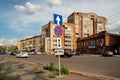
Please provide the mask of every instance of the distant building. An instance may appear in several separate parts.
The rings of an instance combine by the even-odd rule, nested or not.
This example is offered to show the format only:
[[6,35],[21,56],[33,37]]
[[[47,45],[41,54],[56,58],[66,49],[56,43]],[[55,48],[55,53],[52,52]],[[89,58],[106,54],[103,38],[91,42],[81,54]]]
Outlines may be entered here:
[[18,50],[22,51],[25,50],[29,51],[33,50],[34,51],[40,51],[41,45],[40,47],[41,41],[41,35],[37,35],[35,36],[23,39],[18,41]]
[[86,38],[81,39],[79,38],[77,42],[77,51],[78,49],[81,53],[94,54],[102,54],[104,52],[109,50],[110,51],[114,52],[114,54],[116,49],[117,51],[117,53],[120,54],[120,35],[116,34],[112,34],[105,31],[101,31],[103,32],[99,32],[98,34],[86,37]]
[[101,16],[97,16],[96,14],[92,13],[84,13],[78,12],[74,12],[69,16],[67,21],[69,22],[67,23],[71,23],[75,24],[75,32],[78,37],[81,38],[81,39],[90,35],[94,35],[102,31],[106,31],[106,27],[107,19],[106,18]]

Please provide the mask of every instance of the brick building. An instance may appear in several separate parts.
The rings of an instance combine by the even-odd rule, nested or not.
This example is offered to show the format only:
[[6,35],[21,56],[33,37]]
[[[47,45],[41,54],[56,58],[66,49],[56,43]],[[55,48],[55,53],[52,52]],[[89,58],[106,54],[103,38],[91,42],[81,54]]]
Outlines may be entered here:
[[104,52],[109,50],[110,51],[114,52],[114,54],[116,49],[117,51],[117,53],[120,54],[120,41],[119,43],[120,39],[120,35],[116,34],[112,34],[105,31],[101,31],[103,32],[99,32],[98,34],[86,37],[82,39],[79,38],[77,42],[78,44],[77,45],[77,49],[81,51],[81,53],[86,53],[91,54],[89,53],[94,54],[102,54]]
[[75,30],[76,36],[77,34],[80,39],[81,37],[81,39],[90,35],[94,35],[102,31],[106,31],[106,27],[107,19],[106,18],[101,16],[97,16],[96,14],[92,13],[85,13],[77,12],[73,12],[68,18],[67,20],[69,24],[70,23],[76,24],[75,25]]

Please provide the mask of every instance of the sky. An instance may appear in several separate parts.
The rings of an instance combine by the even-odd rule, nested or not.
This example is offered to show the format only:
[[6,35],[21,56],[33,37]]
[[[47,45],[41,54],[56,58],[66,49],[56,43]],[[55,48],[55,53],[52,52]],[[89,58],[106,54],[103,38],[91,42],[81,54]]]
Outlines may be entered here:
[[63,16],[63,21],[66,22],[67,22],[67,18],[72,12],[77,11],[75,12],[92,13],[90,12],[97,14],[98,16],[102,16],[106,17],[108,21],[107,24],[108,24],[107,28],[108,32],[118,34],[120,31],[120,0],[0,0],[0,38],[2,38],[4,46],[5,45],[16,45],[18,40],[31,36],[34,36],[41,33],[41,27],[49,22],[49,21],[53,20],[53,15],[54,13],[59,14]]

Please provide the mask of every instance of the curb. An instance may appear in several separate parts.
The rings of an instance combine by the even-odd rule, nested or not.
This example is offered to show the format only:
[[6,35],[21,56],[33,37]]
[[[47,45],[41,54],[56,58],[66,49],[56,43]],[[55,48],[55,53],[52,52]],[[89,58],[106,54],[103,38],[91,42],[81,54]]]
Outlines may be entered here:
[[100,80],[116,80],[116,79],[111,77],[99,75],[87,73],[83,72],[71,71],[69,72],[72,74],[78,75],[82,76],[92,78]]

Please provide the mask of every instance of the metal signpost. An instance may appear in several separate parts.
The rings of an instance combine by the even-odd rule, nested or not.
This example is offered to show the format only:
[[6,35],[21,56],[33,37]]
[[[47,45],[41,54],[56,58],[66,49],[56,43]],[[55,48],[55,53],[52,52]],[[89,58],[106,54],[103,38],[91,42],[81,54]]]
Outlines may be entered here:
[[54,21],[55,22],[53,23],[57,25],[54,30],[54,32],[57,37],[57,49],[55,51],[55,55],[58,55],[59,61],[59,75],[61,78],[61,66],[60,55],[63,55],[64,54],[64,50],[61,49],[62,45],[61,47],[61,38],[58,38],[62,35],[63,31],[62,28],[59,26],[63,25],[62,15],[57,14],[53,14]]

